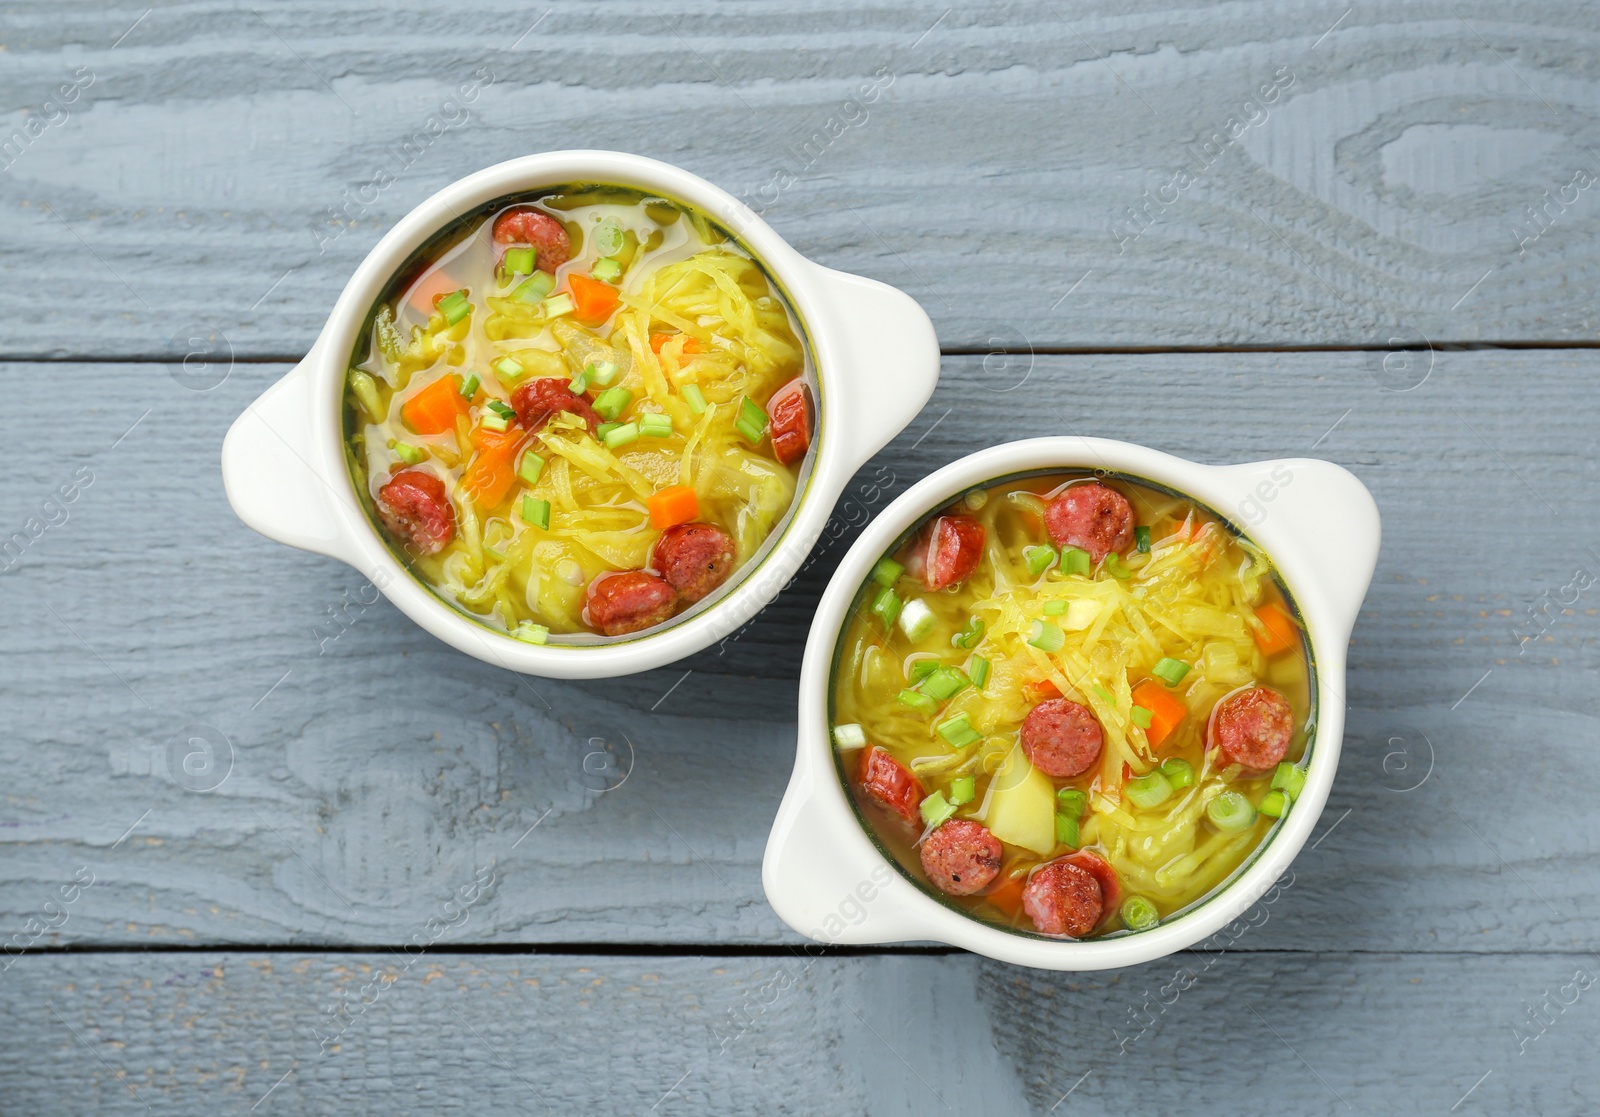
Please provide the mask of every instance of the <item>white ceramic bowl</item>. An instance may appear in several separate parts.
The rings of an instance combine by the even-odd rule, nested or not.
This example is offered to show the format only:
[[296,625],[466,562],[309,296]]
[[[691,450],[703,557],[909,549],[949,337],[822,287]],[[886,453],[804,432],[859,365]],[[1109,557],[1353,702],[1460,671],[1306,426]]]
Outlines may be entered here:
[[[351,277],[306,358],[251,405],[230,428],[223,447],[222,470],[229,501],[244,523],[272,539],[342,560],[359,570],[420,626],[463,652],[520,672],[560,678],[607,677],[651,669],[709,646],[750,619],[789,582],[815,543],[840,493],[856,470],[903,429],[924,405],[937,383],[939,352],[931,321],[913,298],[885,284],[822,267],[802,257],[744,204],[711,184],[679,168],[643,157],[608,151],[563,151],[520,157],[463,178],[424,201],[384,236]],[[529,645],[469,618],[439,598],[413,577],[374,528],[356,494],[344,455],[340,413],[347,369],[356,336],[392,276],[430,236],[471,210],[505,196],[575,183],[617,184],[696,206],[729,229],[777,282],[801,326],[817,388],[813,457],[789,513],[764,550],[741,569],[718,599],[654,630],[589,644]]]
[[[1350,472],[1323,460],[1289,459],[1222,467],[1202,465],[1136,445],[1090,438],[1052,437],[1003,444],[962,458],[911,487],[870,524],[841,563],[819,605],[804,654],[800,691],[797,762],[766,848],[762,878],[770,904],[789,926],[820,941],[842,944],[937,940],[1011,963],[1058,970],[1091,970],[1139,964],[1193,945],[1236,919],[1265,894],[1306,842],[1324,807],[1337,767],[1344,722],[1345,660],[1349,635],[1375,567],[1381,533],[1377,508],[1366,488]],[[1315,732],[1304,791],[1279,827],[1211,896],[1151,930],[1091,941],[1054,940],[994,927],[934,899],[879,850],[858,820],[836,768],[828,723],[830,675],[848,611],[875,562],[912,526],[968,490],[1029,470],[1108,470],[1184,493],[1236,524],[1267,551],[1303,616],[1312,651],[1317,696]]]

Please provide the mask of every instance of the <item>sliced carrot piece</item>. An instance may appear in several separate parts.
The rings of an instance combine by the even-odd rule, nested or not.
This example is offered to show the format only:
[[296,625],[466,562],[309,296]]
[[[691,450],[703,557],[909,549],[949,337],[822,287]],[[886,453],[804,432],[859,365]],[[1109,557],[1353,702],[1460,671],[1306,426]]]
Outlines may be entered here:
[[408,293],[407,302],[427,315],[434,312],[439,299],[452,291],[460,289],[461,284],[442,270],[434,270],[424,275]]
[[1052,680],[1042,679],[1027,683],[1024,688],[1031,699],[1036,702],[1061,697],[1061,693]]
[[1254,612],[1262,627],[1252,629],[1252,635],[1263,654],[1270,657],[1289,650],[1298,643],[1299,631],[1292,618],[1274,603],[1267,603],[1256,608]]
[[[650,344],[653,352],[659,354],[664,345],[676,338],[684,335],[673,333],[658,333],[650,335]],[[697,354],[702,351],[698,339],[691,335],[685,338],[681,351],[685,355]]]
[[687,486],[672,486],[660,490],[647,500],[651,526],[659,531],[680,524],[692,522],[700,516],[696,490]]
[[997,886],[983,896],[985,900],[1012,918],[1016,917],[1022,909],[1022,899],[1026,880],[1026,876],[1016,876]]
[[454,374],[446,374],[403,403],[401,410],[402,419],[413,432],[423,435],[437,435],[454,429],[456,417],[467,410],[467,402],[460,395],[458,383]]
[[515,468],[516,452],[525,433],[517,429],[500,432],[477,428],[470,439],[479,452],[461,476],[461,490],[481,507],[487,509],[501,504],[516,478]]
[[617,289],[599,281],[573,272],[567,278],[574,305],[574,315],[578,320],[587,324],[596,325],[608,318],[618,305],[619,297]]
[[1188,713],[1187,705],[1158,681],[1146,679],[1132,689],[1132,703],[1151,712],[1151,724],[1145,731],[1151,747],[1158,747],[1165,741]]

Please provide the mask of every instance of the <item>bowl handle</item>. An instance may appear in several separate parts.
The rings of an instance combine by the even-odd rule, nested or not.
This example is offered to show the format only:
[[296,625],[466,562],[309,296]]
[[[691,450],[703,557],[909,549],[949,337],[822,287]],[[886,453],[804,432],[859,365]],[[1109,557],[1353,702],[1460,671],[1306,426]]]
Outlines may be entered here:
[[841,368],[824,370],[828,392],[829,429],[841,431],[851,472],[858,469],[902,431],[921,411],[937,385],[940,366],[938,339],[929,316],[915,300],[892,285],[815,265],[832,327],[839,340],[832,350],[841,356]]
[[1221,469],[1239,495],[1236,507],[1225,511],[1249,532],[1270,525],[1270,536],[1301,541],[1297,549],[1313,575],[1309,582],[1325,592],[1340,630],[1332,634],[1342,646],[1352,629],[1375,570],[1381,538],[1381,521],[1376,503],[1364,484],[1346,469],[1324,460],[1301,458],[1248,463]]
[[225,438],[222,451],[222,475],[227,496],[234,511],[250,528],[275,541],[356,564],[356,552],[336,505],[342,496],[316,468],[322,456],[312,433],[314,363],[318,355],[313,351],[284,377],[270,387],[235,420]]

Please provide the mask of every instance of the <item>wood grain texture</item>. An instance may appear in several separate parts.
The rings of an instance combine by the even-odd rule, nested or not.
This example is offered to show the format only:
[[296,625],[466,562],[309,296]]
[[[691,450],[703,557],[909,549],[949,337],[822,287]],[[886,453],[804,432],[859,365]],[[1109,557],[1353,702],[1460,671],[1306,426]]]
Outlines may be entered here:
[[[194,330],[219,330],[239,354],[295,356],[306,350],[348,274],[386,228],[429,193],[470,171],[530,151],[582,146],[629,149],[678,163],[749,199],[806,255],[907,288],[931,312],[947,347],[1391,345],[1391,339],[1595,341],[1600,209],[1580,176],[1600,174],[1600,13],[1582,0],[1416,0],[1350,9],[1320,2],[995,4],[952,10],[941,4],[572,3],[482,6],[466,17],[425,4],[385,7],[177,0],[150,7],[17,3],[6,14],[0,105],[8,109],[0,183],[1,298],[21,306],[0,353],[12,357],[182,354]],[[1276,81],[1270,105],[1246,103]],[[462,84],[488,82],[458,106]]]
[[[836,542],[770,610],[724,647],[634,678],[577,684],[524,679],[448,650],[367,592],[350,569],[261,540],[230,515],[215,467],[226,423],[284,368],[242,363],[211,393],[186,391],[160,365],[28,365],[3,370],[14,383],[52,383],[52,392],[12,396],[7,422],[15,477],[0,496],[8,534],[83,466],[94,479],[0,579],[8,731],[0,739],[7,780],[0,819],[0,938],[22,932],[80,865],[96,879],[39,944],[399,944],[478,867],[494,864],[499,879],[460,942],[697,944],[797,942],[766,906],[758,879],[761,851],[790,766],[798,655],[827,570],[872,507],[871,484],[890,492],[974,447],[1016,437],[1075,432],[1136,440],[1198,460],[1224,462],[1314,453],[1348,465],[1373,489],[1385,518],[1384,553],[1351,649],[1347,748],[1319,844],[1296,863],[1297,883],[1259,945],[1270,949],[1488,951],[1595,949],[1600,918],[1600,840],[1582,819],[1597,777],[1596,608],[1592,588],[1567,607],[1553,602],[1578,566],[1600,573],[1590,437],[1600,353],[1440,352],[1424,384],[1406,393],[1380,391],[1377,358],[1362,354],[1162,355],[948,360],[930,408],[853,484]],[[209,794],[204,767],[175,781],[167,751],[196,722],[226,734],[233,767]],[[65,440],[57,420],[60,398],[87,400],[92,438]]]
[[1132,1112],[1250,1115],[1415,1112],[1593,1113],[1600,1095],[1586,1062],[1600,1033],[1593,957],[1534,953],[1512,957],[1233,953],[1179,955],[1137,970],[1082,976],[1035,973],[962,955],[895,957],[564,957],[424,954],[409,965],[394,954],[203,953],[23,958],[0,978],[0,1004],[26,1041],[0,1047],[0,1107],[9,1113],[356,1114],[464,1109],[475,1113],[751,1113],[1063,1115]]

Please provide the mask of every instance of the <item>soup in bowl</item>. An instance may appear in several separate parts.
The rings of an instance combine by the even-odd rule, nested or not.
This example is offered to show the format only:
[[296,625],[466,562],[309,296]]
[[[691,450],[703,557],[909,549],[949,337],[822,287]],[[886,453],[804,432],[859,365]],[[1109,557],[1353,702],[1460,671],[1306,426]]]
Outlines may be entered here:
[[[802,678],[800,755],[769,846],[764,874],[770,899],[792,926],[832,942],[933,938],[1026,964],[1078,969],[1127,964],[1196,942],[1262,894],[1304,839],[1324,800],[1339,746],[1344,642],[1376,558],[1377,524],[1370,497],[1350,475],[1328,463],[1303,461],[1214,469],[1114,442],[1043,439],[982,451],[918,484],[861,537],[819,607]],[[887,862],[902,886],[884,888],[858,926],[832,925],[816,904]],[[1247,534],[1231,519],[1274,468],[1293,479],[1267,519]],[[1332,571],[1317,526],[1341,515],[1345,567]]]

